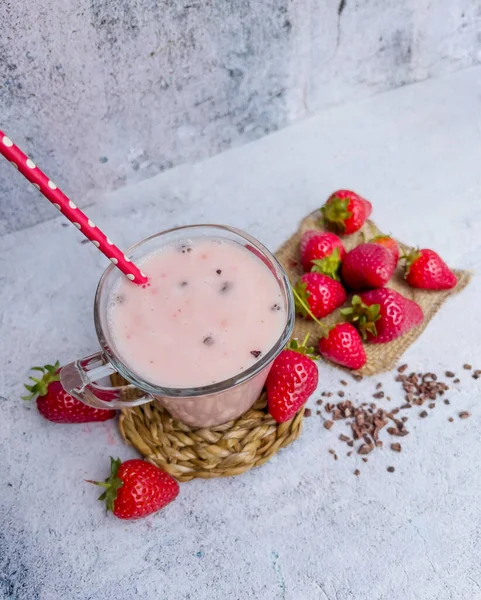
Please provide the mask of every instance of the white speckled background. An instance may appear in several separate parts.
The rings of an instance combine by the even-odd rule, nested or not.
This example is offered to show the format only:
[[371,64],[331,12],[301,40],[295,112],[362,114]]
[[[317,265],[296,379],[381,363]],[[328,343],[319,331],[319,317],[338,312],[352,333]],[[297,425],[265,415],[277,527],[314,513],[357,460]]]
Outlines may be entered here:
[[[481,286],[476,276],[466,291],[449,301],[404,358],[417,369],[434,371],[455,370],[462,378],[462,386],[449,394],[451,406],[440,405],[424,420],[409,416],[410,435],[402,440],[403,452],[395,455],[387,448],[371,454],[366,465],[356,456],[345,458],[345,447],[336,439],[342,428],[326,431],[316,416],[306,420],[302,438],[263,467],[237,478],[183,483],[178,500],[162,512],[141,522],[125,523],[104,515],[95,490],[83,480],[106,476],[109,454],[128,459],[136,453],[121,442],[114,423],[80,426],[57,426],[46,421],[19,399],[28,366],[57,358],[64,362],[97,349],[91,313],[94,289],[106,261],[91,245],[80,245],[81,234],[58,218],[0,239],[0,489],[0,598],[20,600],[149,600],[153,599],[198,600],[469,600],[481,598],[480,462],[481,380],[473,381],[460,366],[467,361],[481,369],[480,325],[470,317],[478,311]],[[187,165],[118,192],[89,209],[89,216],[123,247],[159,229],[192,222],[224,222],[244,228],[274,249],[294,230],[301,216],[319,206],[335,187],[354,187],[373,201],[375,221],[404,240],[438,249],[450,264],[479,271],[481,267],[481,67],[448,77],[407,87],[349,106],[330,110],[276,134],[195,165]],[[399,390],[389,374],[346,388],[353,400],[370,397],[375,382],[382,381],[394,400]],[[321,364],[321,389],[337,390],[340,373]],[[459,420],[458,410],[471,410],[471,419]],[[17,172],[10,171],[12,185],[21,185]],[[335,463],[327,448],[335,448],[341,457]],[[396,467],[394,474],[385,472],[388,464]],[[358,466],[362,472],[357,479],[352,473]]]

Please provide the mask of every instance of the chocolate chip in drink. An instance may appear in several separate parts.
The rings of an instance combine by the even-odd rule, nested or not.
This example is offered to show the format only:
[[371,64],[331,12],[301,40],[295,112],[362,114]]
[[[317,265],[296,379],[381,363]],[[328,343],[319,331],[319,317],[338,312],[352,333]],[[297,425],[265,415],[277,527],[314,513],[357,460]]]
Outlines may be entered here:
[[450,403],[449,399],[445,399],[444,402],[444,404],[449,405]]
[[376,399],[380,399],[384,397],[384,392],[382,391],[380,391],[374,394],[373,395],[374,398]]
[[388,468],[387,466],[387,470],[389,473],[393,473],[395,470],[395,468],[393,466],[389,466]]
[[383,384],[380,382],[376,385],[376,388],[377,390],[381,389]]
[[467,370],[471,370],[472,368],[473,367],[469,364],[466,363],[463,365],[463,369]]
[[181,286],[179,287],[184,287],[188,285],[188,282],[184,280],[185,281],[181,281],[179,285]]
[[458,378],[457,378],[453,380],[453,383],[460,383],[460,379]]
[[459,417],[462,419],[466,419],[470,417],[471,415],[471,413],[467,411],[463,411],[459,413]]
[[356,381],[360,381],[364,378],[363,377],[362,375],[357,373],[353,373],[352,375],[353,379],[355,379]]
[[368,458],[366,457],[362,457],[363,462],[368,462]]
[[424,418],[428,416],[428,415],[427,411],[422,411],[419,416],[422,418]]
[[252,356],[255,356],[253,357],[257,358],[261,355],[261,351],[259,350],[254,350],[250,352]]
[[184,255],[186,253],[190,253],[192,250],[191,246],[183,245],[181,247],[181,251]]
[[276,303],[272,305],[270,309],[272,311],[279,311],[281,310],[281,306],[277,303]]
[[397,370],[400,373],[404,373],[408,367],[408,365],[406,364],[402,364],[404,365],[399,366]]
[[455,373],[451,371],[445,371],[445,376],[450,378],[454,378],[455,377]]
[[455,420],[451,417],[449,417],[448,420],[449,422],[453,422]]
[[207,336],[203,339],[203,343],[208,346],[212,346],[214,344],[214,340],[212,336]]
[[227,281],[222,283],[220,290],[221,293],[225,293],[229,291],[229,290],[232,286],[232,283]]
[[354,472],[355,477],[356,476],[359,476],[360,474],[360,470],[358,469],[357,468]]
[[397,443],[392,443],[391,445],[391,449],[396,452],[401,452],[402,448],[401,444]]
[[472,377],[474,377],[472,378],[477,380],[481,375],[481,370],[475,370],[472,376]]
[[340,380],[340,383],[345,386],[349,385],[348,384],[348,382],[344,380]]
[[307,417],[311,417],[312,413],[311,409],[307,408],[304,411],[304,416]]
[[344,393],[341,389],[341,391],[338,391],[337,393],[339,397],[344,397]]
[[432,403],[428,403],[430,404],[428,405],[430,409],[431,409],[435,408],[436,404],[434,402],[430,402]]
[[324,422],[324,428],[328,429],[329,430],[333,426],[334,422],[332,420],[328,420]]
[[216,272],[219,276],[222,272],[222,270],[221,269],[217,269]]

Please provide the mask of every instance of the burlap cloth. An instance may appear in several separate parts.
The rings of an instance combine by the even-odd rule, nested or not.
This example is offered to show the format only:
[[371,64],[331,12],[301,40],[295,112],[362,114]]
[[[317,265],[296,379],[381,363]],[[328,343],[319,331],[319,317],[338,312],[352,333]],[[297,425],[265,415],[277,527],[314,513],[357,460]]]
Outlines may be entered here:
[[[448,297],[459,292],[465,288],[470,280],[471,274],[466,271],[454,270],[458,280],[457,286],[451,290],[439,291],[422,290],[411,288],[405,281],[403,277],[403,268],[398,265],[396,272],[387,287],[393,288],[404,296],[418,303],[424,312],[424,320],[422,324],[392,342],[381,344],[365,344],[367,359],[366,365],[357,372],[363,375],[372,375],[393,369],[407,348],[419,337],[433,317]],[[326,229],[320,224],[320,212],[316,211],[302,220],[296,233],[277,251],[276,255],[294,285],[303,272],[300,262],[299,249],[299,244],[302,234],[306,231],[312,229],[323,231]],[[382,233],[372,221],[368,221],[359,231],[351,235],[341,237],[347,252],[362,242]],[[310,334],[309,345],[316,345],[320,335],[318,326],[313,322],[297,317],[293,336],[302,340],[306,334]],[[337,310],[323,320],[328,326],[343,319]],[[410,248],[398,240],[400,250]],[[347,304],[351,301],[349,296]]]

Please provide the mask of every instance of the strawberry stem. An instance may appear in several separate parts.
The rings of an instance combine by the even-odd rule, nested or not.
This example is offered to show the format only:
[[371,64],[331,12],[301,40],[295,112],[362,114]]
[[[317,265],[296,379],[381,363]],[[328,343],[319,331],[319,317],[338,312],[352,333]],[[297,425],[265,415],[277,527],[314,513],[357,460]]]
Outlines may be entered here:
[[20,397],[27,401],[31,400],[37,396],[43,396],[47,394],[48,387],[51,382],[60,380],[59,369],[60,365],[58,360],[54,365],[48,364],[42,367],[32,367],[32,370],[39,371],[43,374],[41,380],[30,375],[29,379],[34,382],[34,385],[30,385],[24,384],[24,386],[29,393],[29,395]]
[[331,254],[321,259],[314,259],[312,262],[313,265],[311,269],[312,272],[317,272],[326,275],[335,280],[338,281],[340,280],[339,273],[341,265],[340,253],[339,248],[335,248]]
[[115,459],[111,456],[111,472],[109,477],[103,482],[89,480],[85,480],[89,483],[103,487],[105,490],[98,499],[106,502],[106,511],[114,511],[114,503],[117,497],[117,492],[123,485],[123,481],[118,476],[118,471],[122,463],[122,462],[119,458]]

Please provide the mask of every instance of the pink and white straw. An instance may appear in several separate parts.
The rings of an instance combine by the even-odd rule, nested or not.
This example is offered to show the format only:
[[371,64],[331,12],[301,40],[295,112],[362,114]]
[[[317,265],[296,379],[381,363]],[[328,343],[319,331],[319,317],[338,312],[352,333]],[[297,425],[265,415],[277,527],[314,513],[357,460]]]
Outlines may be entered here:
[[44,174],[27,155],[25,155],[0,129],[0,153],[16,167],[29,182],[38,190],[74,225],[115,265],[119,268],[128,279],[137,284],[147,284],[147,276],[97,227],[57,186],[57,185]]

